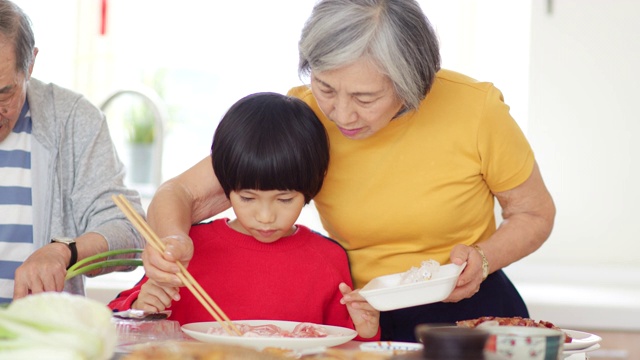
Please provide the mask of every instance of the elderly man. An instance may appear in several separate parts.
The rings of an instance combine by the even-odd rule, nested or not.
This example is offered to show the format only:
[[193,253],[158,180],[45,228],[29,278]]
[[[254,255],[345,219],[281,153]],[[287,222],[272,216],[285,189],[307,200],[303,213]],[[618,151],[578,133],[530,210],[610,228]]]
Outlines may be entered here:
[[112,194],[124,194],[142,215],[138,193],[123,187],[124,167],[118,158],[109,134],[104,115],[84,97],[52,84],[46,84],[31,77],[37,52],[30,21],[19,7],[7,0],[0,1],[0,303],[45,291],[65,291],[78,294],[84,294],[83,280],[79,277],[65,281],[66,269],[78,260],[109,250],[124,248],[142,248],[143,240],[111,200]]

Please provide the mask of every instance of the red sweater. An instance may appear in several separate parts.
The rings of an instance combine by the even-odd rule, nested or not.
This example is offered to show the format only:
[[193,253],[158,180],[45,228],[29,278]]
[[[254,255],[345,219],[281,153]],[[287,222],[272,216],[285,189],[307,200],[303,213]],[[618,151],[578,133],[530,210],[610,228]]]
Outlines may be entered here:
[[[228,219],[220,219],[213,222],[193,226],[189,232],[194,244],[194,255],[187,269],[211,297],[232,320],[282,320],[332,325],[355,329],[345,305],[339,303],[342,296],[338,288],[340,281],[352,286],[349,265],[346,253],[342,247],[333,241],[298,224],[296,233],[270,244],[261,243],[254,238],[231,229],[227,224]],[[186,287],[180,289],[181,300],[172,304],[170,318],[182,324],[214,320]],[[128,310],[138,295],[142,284],[146,281],[146,276],[134,288],[121,292],[108,306],[114,310]]]

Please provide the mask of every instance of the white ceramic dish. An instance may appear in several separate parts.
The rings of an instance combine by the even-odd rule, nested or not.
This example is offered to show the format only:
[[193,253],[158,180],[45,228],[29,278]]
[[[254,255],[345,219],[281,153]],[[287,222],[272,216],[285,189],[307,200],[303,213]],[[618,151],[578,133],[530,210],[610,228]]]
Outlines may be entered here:
[[564,355],[563,350],[564,335],[561,331],[548,328],[519,326],[488,326],[482,329],[488,331],[491,335],[485,348],[485,357],[492,359],[525,359],[534,360],[557,359]]
[[466,265],[466,263],[461,265],[449,264],[440,266],[438,270],[430,280],[398,285],[404,273],[399,273],[377,277],[373,279],[362,288],[359,293],[368,301],[371,306],[380,311],[387,311],[438,302],[446,299],[453,290],[460,274]]
[[[200,322],[182,325],[182,330],[188,335],[199,341],[213,343],[219,343],[250,347],[259,350],[269,347],[283,348],[297,350],[324,346],[329,347],[339,345],[347,342],[353,339],[358,333],[354,330],[336,326],[322,325],[327,331],[329,336],[321,338],[295,338],[273,337],[249,337],[208,334],[208,330],[213,327],[219,328],[220,324],[216,322]],[[285,330],[291,331],[301,322],[266,320],[247,320],[243,321],[234,321],[234,323],[239,323],[248,324],[253,326],[271,324],[275,325]]]
[[600,348],[600,345],[601,344],[597,343],[595,344],[583,349],[571,350],[564,350],[562,354],[563,354],[564,359],[570,356],[575,354],[591,352]]
[[564,343],[564,350],[576,350],[589,348],[591,346],[600,342],[602,339],[600,336],[593,334],[574,330],[562,329],[566,334],[572,337],[572,343]]
[[419,343],[404,342],[384,341],[377,341],[373,342],[366,342],[362,343],[359,347],[361,351],[376,352],[381,352],[390,354],[394,355],[408,352],[421,351],[423,350],[423,344]]

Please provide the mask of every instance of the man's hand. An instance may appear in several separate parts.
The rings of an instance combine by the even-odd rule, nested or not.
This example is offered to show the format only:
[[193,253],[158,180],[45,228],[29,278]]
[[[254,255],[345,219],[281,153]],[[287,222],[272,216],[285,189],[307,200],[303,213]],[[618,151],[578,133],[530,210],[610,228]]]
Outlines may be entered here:
[[51,243],[39,249],[26,259],[22,265],[16,269],[14,280],[15,280],[13,299],[17,299],[33,294],[49,291],[55,291],[59,292],[63,290],[65,281],[66,269],[70,260],[71,254],[70,250],[67,245],[60,243]]

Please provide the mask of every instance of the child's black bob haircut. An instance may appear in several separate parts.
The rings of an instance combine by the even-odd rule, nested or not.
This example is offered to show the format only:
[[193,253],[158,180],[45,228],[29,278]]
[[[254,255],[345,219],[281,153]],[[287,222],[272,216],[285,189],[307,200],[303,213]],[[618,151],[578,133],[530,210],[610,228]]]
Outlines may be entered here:
[[228,110],[220,122],[215,132],[211,149],[213,169],[228,199],[231,192],[247,189],[267,191],[272,190],[285,190],[301,192],[304,196],[307,205],[320,190],[329,164],[329,146],[326,130],[311,108],[299,99],[275,93],[255,93],[241,99]]

